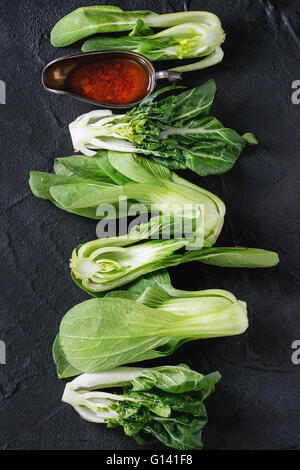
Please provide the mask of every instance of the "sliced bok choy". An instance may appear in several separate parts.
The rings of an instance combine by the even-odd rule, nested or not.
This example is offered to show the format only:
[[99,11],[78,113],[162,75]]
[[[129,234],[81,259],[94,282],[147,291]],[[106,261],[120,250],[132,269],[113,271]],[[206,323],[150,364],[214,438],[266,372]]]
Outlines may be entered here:
[[174,266],[186,262],[195,260],[208,264],[225,267],[238,267],[245,268],[270,267],[278,264],[278,257],[276,253],[260,249],[240,247],[214,247],[198,249],[199,244],[193,245],[193,237],[172,238],[172,232],[176,224],[176,214],[167,240],[161,238],[161,234],[170,224],[166,226],[164,217],[154,217],[147,223],[133,228],[127,235],[94,240],[79,246],[73,250],[70,265],[74,281],[83,289],[93,295],[122,286],[148,273],[170,266]]

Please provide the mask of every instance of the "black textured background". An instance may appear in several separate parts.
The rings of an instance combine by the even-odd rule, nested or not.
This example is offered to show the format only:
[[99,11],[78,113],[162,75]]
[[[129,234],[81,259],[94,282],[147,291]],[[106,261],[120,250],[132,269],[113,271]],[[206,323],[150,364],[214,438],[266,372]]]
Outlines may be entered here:
[[0,365],[0,449],[138,449],[138,445],[119,429],[113,430],[81,420],[71,407],[60,402],[64,384],[57,379],[51,355],[52,343],[62,316],[70,307],[88,297],[70,279],[68,259],[74,246],[95,238],[95,222],[61,211],[49,203],[32,196],[27,183],[30,170],[52,171],[53,158],[73,154],[67,124],[80,114],[92,110],[89,105],[45,92],[41,85],[41,70],[51,59],[79,50],[79,45],[57,50],[49,44],[49,31],[62,16],[79,6],[110,3],[126,9],[149,9],[161,13],[199,9],[212,11],[219,16],[227,36],[224,46],[225,57],[222,63],[212,68],[185,75],[184,82],[192,87],[211,77],[216,79],[218,90],[212,112],[225,123],[240,132],[253,131],[259,140],[259,146],[246,150],[233,170],[221,177],[201,178],[186,172],[188,177],[219,195],[227,204],[227,215],[223,232],[217,244],[255,246],[278,251],[281,261],[279,267],[263,270],[227,270],[194,263],[171,269],[172,279],[176,287],[193,289],[226,288],[248,303],[250,326],[246,334],[235,338],[189,342],[162,363],[186,362],[196,370],[206,372],[219,369],[223,378],[207,402],[209,421],[204,436],[206,449],[300,449],[300,416],[299,405],[300,367],[291,363],[291,343],[300,337],[299,314],[299,241],[300,154],[299,115],[300,107],[291,103],[291,82],[300,78],[299,63],[300,41],[300,2],[267,0],[140,1],[46,0],[0,0],[0,78],[7,84],[7,105],[0,105],[1,179],[1,282],[0,337],[7,344],[7,365]]

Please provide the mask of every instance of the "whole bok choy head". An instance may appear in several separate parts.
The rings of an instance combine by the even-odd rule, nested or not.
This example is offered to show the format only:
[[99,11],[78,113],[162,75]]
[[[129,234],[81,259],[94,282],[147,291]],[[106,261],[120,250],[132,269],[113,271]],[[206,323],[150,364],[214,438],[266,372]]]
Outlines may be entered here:
[[100,33],[129,31],[133,30],[138,33],[149,31],[149,27],[158,28],[162,28],[193,23],[207,28],[216,34],[219,32],[223,33],[220,21],[218,17],[212,13],[203,11],[180,12],[160,15],[148,10],[138,11],[124,11],[120,8],[115,6],[91,6],[78,8],[62,18],[54,27],[51,32],[51,44],[57,47],[61,47],[69,45],[81,39]]
[[147,27],[143,20],[139,19],[134,30],[127,36],[117,38],[97,36],[86,41],[81,48],[83,52],[101,51],[110,50],[124,50],[139,53],[145,56],[150,60],[155,61],[164,60],[202,58],[200,60],[189,64],[171,68],[171,70],[182,72],[197,70],[220,63],[223,58],[224,54],[220,46],[226,38],[221,26],[212,26],[194,22],[179,24],[161,31],[155,34],[151,29]]
[[112,368],[125,364],[170,355],[173,351],[184,343],[196,339],[236,335],[244,332],[248,325],[246,303],[239,301],[229,292],[219,289],[195,292],[179,291],[173,289],[165,274],[163,281],[148,277],[126,290],[111,292],[103,298],[90,299],[73,307],[62,319],[58,335],[54,343],[53,352],[59,378],[77,375],[83,372],[93,373]]
[[243,149],[246,143],[253,144],[257,142],[253,134],[247,133],[242,137],[235,131],[225,127],[214,117],[208,114],[214,98],[216,88],[214,80],[210,80],[203,85],[183,92],[177,95],[172,95],[158,101],[153,100],[165,91],[172,89],[172,86],[157,91],[145,100],[137,107],[122,115],[115,115],[109,110],[98,110],[79,116],[69,127],[73,143],[74,149],[88,156],[96,155],[96,149],[108,149],[120,152],[120,162],[122,152],[137,152],[145,155],[171,169],[189,169],[202,176],[225,173],[233,166]]
[[[176,366],[163,366],[151,368],[121,367],[99,373],[81,375],[66,385],[62,400],[72,405],[82,418],[88,421],[96,423],[105,423],[110,427],[122,426],[126,435],[133,437],[140,444],[150,443],[154,441],[161,441],[164,445],[181,450],[198,449],[203,448],[202,437],[202,431],[207,421],[207,416],[204,401],[214,390],[216,384],[221,378],[220,374],[216,372],[204,375],[192,370],[183,363]],[[108,393],[102,390],[108,387],[117,387],[120,391],[113,393]]]
[[[197,230],[193,238],[172,238],[172,233],[169,239],[152,239],[148,241],[143,241],[148,238],[160,237],[165,231],[166,226],[164,217],[153,217],[149,222],[133,228],[127,235],[91,241],[79,246],[73,250],[70,265],[74,281],[84,290],[93,295],[122,286],[148,273],[170,266],[174,266],[186,262],[196,260],[208,264],[225,267],[246,267],[250,268],[275,266],[278,262],[278,255],[273,252],[254,248],[234,247],[215,247],[196,249],[188,249],[194,241],[198,247]],[[176,213],[173,224],[176,228]]]
[[169,215],[179,212],[184,208],[200,205],[203,209],[204,237],[206,244],[214,244],[222,228],[225,211],[225,207],[222,201],[215,195],[189,182],[163,166],[155,162],[134,154],[101,150],[93,158],[82,155],[66,157],[57,159],[55,163],[55,175],[41,172],[31,172],[29,183],[34,195],[51,201],[59,207],[67,211],[90,218],[101,219],[105,216],[106,212],[100,209],[108,204],[115,206],[115,212],[110,214],[110,218],[118,217],[125,214],[120,214],[119,198],[127,199],[128,210],[137,203],[143,204],[146,212],[156,211],[165,215]]

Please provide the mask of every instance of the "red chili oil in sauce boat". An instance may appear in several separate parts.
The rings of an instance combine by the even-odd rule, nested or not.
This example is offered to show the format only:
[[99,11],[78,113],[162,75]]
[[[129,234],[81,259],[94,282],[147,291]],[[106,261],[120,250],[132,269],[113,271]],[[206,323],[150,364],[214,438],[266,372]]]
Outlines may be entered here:
[[124,51],[103,51],[67,56],[53,61],[46,66],[42,75],[42,82],[47,91],[70,96],[101,107],[120,108],[132,107],[138,104],[151,94],[155,87],[158,79],[163,78],[173,81],[181,79],[181,74],[173,71],[165,71],[155,72],[152,63],[145,57],[136,53]]

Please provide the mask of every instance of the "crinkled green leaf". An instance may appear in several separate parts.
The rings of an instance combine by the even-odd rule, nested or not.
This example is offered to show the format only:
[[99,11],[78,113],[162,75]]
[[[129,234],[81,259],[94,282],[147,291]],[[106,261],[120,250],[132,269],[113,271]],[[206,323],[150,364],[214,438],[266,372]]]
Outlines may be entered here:
[[205,376],[194,371],[184,364],[179,364],[176,368],[169,366],[160,366],[150,369],[145,369],[139,376],[132,380],[131,385],[133,391],[144,391],[155,387],[161,390],[173,393],[179,393],[203,390],[213,385],[220,380],[220,374],[216,372]]
[[[179,450],[200,449],[202,445],[202,431],[207,421],[207,413],[203,402],[210,392],[214,391],[214,384],[220,379],[220,374],[216,372],[205,376],[189,369],[184,363],[177,366],[165,366],[150,368],[123,367],[94,374],[83,374],[66,385],[63,397],[63,401],[71,404],[83,418],[96,423],[107,423],[108,428],[113,428],[119,425],[123,427],[125,434],[132,437],[140,444],[158,441],[168,446]],[[139,377],[147,377],[156,377],[152,384],[148,381],[146,390],[134,390],[132,386]],[[107,393],[107,387],[117,387],[122,390],[112,393]],[[166,374],[165,381],[157,380]],[[160,371],[158,375],[152,375],[156,371]],[[178,387],[173,387],[175,382]]]
[[[255,136],[247,132],[242,138],[237,132],[224,126],[214,117],[208,115],[213,102],[216,89],[215,80],[209,80],[202,85],[180,93],[171,95],[159,100],[153,99],[169,88],[160,90],[154,93],[138,106],[133,108],[124,115],[112,115],[108,123],[94,111],[89,113],[92,123],[83,115],[70,125],[71,136],[75,150],[80,149],[88,154],[90,150],[106,148],[113,150],[118,146],[120,151],[109,154],[110,163],[121,174],[134,181],[142,181],[146,176],[148,180],[151,173],[159,171],[159,164],[172,169],[188,168],[202,176],[224,173],[232,167],[241,153],[246,143],[252,144],[256,142]],[[142,158],[146,161],[144,170],[137,158],[127,153],[128,151],[142,154]],[[174,175],[166,169],[165,177],[169,179]],[[152,158],[155,162],[152,170],[148,161]],[[95,139],[90,140],[91,132]]]
[[207,419],[203,418],[195,418],[191,419],[185,415],[167,418],[159,418],[149,421],[144,428],[145,431],[156,437],[161,442],[167,446],[181,450],[199,450],[203,448],[202,435],[202,431],[206,424]]

